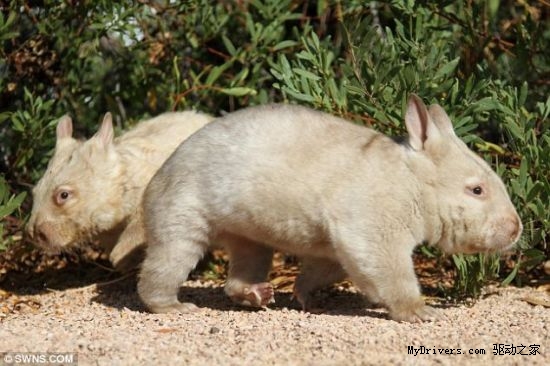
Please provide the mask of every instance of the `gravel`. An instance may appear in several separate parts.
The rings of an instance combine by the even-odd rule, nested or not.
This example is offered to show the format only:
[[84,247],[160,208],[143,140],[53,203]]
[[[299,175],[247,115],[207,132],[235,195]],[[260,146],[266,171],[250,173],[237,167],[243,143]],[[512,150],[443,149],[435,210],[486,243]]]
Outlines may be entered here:
[[[317,310],[311,313],[299,312],[287,291],[276,293],[276,304],[267,309],[251,310],[235,306],[226,298],[220,285],[212,282],[187,281],[182,296],[202,307],[197,312],[189,314],[152,314],[145,312],[135,292],[135,279],[127,279],[113,283],[29,294],[29,290],[13,291],[0,291],[0,353],[9,352],[8,358],[23,352],[70,352],[76,354],[80,365],[149,365],[153,364],[208,365],[359,365],[395,364],[450,365],[460,364],[550,365],[550,312],[548,305],[550,294],[548,287],[495,289],[471,306],[437,302],[441,319],[435,322],[412,324],[388,320],[385,309],[371,307],[353,288],[343,287],[323,291],[317,294]],[[501,354],[494,354],[495,344],[500,345]]]

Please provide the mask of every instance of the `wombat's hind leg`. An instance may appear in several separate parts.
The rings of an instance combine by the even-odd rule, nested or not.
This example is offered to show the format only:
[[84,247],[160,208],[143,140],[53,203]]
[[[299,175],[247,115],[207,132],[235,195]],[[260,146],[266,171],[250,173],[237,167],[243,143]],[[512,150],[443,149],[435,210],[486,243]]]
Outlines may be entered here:
[[302,259],[301,271],[296,280],[293,292],[293,297],[299,302],[302,307],[303,311],[310,310],[311,300],[311,293],[317,289],[345,279],[347,275],[339,263],[334,261],[322,258],[307,257]]
[[224,246],[227,250],[229,255],[229,273],[224,289],[227,295],[235,302],[242,305],[256,307],[262,307],[274,302],[274,291],[272,285],[266,281],[267,276],[272,264],[272,257],[273,253],[271,249],[261,244],[242,237],[226,236],[223,241]]
[[180,223],[181,230],[170,230],[169,226],[161,236],[156,235],[152,229],[148,241],[147,255],[142,265],[138,287],[139,295],[150,311],[157,313],[174,312],[190,312],[197,308],[193,303],[182,303],[177,300],[180,287],[191,271],[202,257],[207,249],[208,243],[208,237],[206,233],[198,229],[193,230],[188,222]]

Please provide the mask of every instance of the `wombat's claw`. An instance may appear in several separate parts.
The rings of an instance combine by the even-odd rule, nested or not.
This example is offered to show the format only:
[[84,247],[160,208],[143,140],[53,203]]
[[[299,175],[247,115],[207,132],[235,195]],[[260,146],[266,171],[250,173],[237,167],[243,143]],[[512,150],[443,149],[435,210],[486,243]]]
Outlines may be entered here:
[[391,318],[397,321],[403,321],[407,322],[416,323],[427,321],[434,321],[441,317],[440,316],[435,309],[431,307],[426,305],[421,306],[417,308],[399,312],[390,312]]
[[240,302],[240,303],[244,305],[258,307],[262,307],[275,302],[274,297],[274,290],[272,285],[267,282],[261,283],[253,284],[244,288],[243,293],[243,297]]
[[192,313],[197,311],[200,309],[195,304],[186,302],[178,302],[176,303],[159,305],[149,305],[148,308],[154,313],[164,313],[177,312],[186,314],[187,313]]
[[417,315],[421,320],[422,321],[434,321],[439,319],[441,318],[440,314],[432,307],[426,305],[420,309],[417,313]]

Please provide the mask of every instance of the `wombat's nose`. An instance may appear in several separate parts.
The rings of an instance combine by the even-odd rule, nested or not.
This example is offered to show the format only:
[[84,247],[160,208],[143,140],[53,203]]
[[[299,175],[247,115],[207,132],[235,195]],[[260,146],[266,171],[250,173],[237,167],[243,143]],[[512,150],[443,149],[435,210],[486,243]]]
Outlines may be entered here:
[[59,233],[59,228],[54,224],[50,222],[43,222],[34,226],[32,233],[32,241],[36,246],[44,251],[49,254],[59,254],[62,248],[62,247],[59,243],[60,241],[58,231]]
[[44,243],[48,242],[48,239],[45,233],[41,231],[38,231],[36,238],[41,244]]
[[36,244],[41,245],[41,246],[48,243],[49,241],[48,229],[48,225],[38,225],[34,228],[32,237],[36,242]]

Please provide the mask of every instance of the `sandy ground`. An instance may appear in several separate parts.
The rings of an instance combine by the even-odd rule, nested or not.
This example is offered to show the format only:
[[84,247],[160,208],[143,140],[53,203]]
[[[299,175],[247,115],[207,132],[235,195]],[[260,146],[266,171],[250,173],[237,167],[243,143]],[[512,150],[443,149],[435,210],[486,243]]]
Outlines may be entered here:
[[33,294],[24,289],[15,293],[1,290],[0,345],[0,364],[15,364],[7,361],[21,360],[21,352],[70,352],[77,357],[79,365],[363,365],[397,364],[440,365],[468,364],[473,365],[550,365],[550,291],[542,290],[510,288],[494,290],[471,306],[437,303],[442,320],[419,324],[400,323],[388,320],[384,309],[370,307],[354,289],[336,288],[316,294],[318,309],[315,313],[300,312],[288,293],[276,293],[276,304],[265,310],[248,310],[233,305],[225,296],[221,287],[208,282],[188,281],[181,292],[185,300],[194,302],[202,308],[193,314],[152,314],[145,312],[135,292],[135,279],[128,279],[109,284],[94,285],[57,291],[43,291]]

